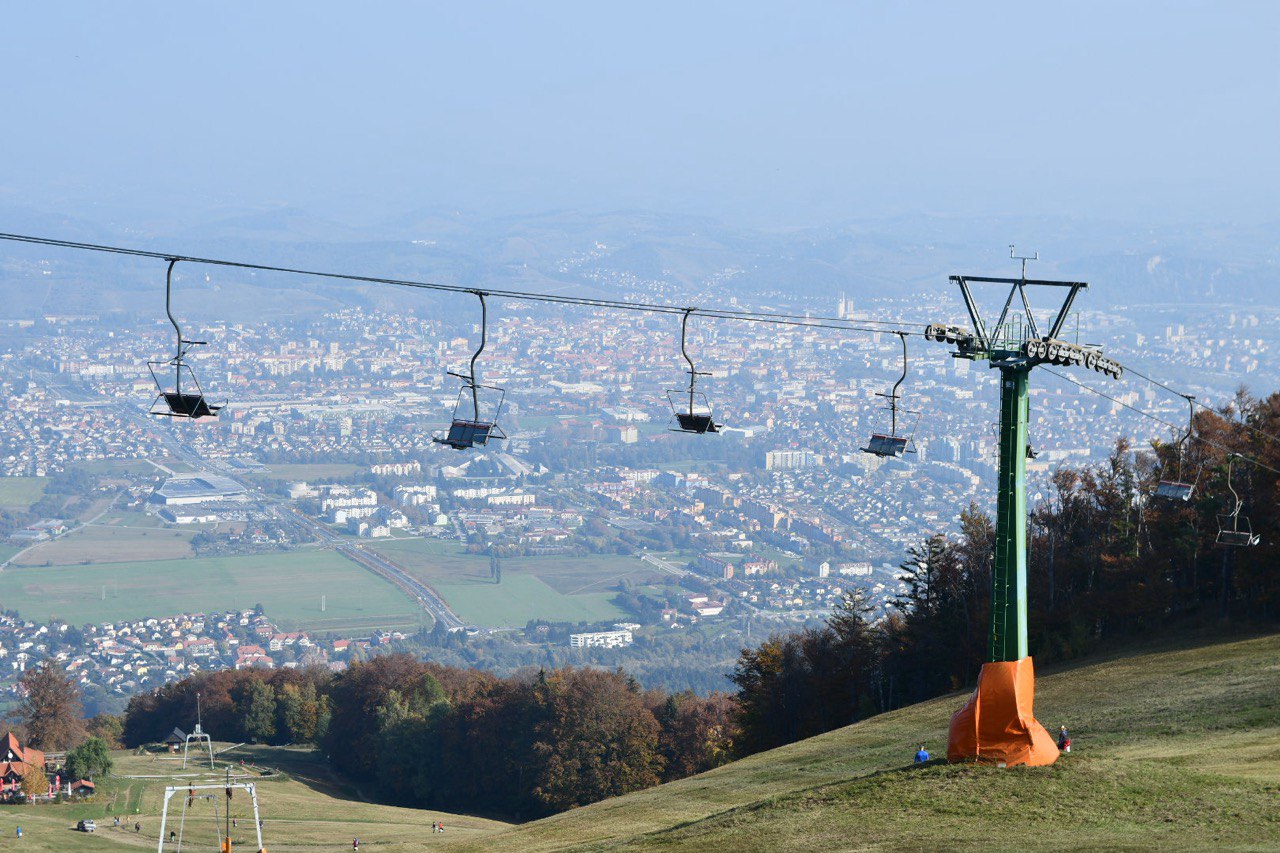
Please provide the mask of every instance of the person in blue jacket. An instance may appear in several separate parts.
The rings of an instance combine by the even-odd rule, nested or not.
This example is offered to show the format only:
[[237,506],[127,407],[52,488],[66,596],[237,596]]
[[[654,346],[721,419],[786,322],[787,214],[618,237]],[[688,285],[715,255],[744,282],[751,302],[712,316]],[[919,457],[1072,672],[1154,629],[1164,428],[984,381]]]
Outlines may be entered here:
[[929,761],[931,757],[923,744],[921,744],[918,751],[915,755],[915,763],[923,763]]

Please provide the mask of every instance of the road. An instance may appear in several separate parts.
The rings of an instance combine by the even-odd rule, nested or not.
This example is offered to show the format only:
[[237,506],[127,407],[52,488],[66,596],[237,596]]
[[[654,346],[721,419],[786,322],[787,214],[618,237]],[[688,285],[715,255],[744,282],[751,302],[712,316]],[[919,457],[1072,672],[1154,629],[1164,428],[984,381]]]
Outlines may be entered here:
[[682,568],[670,562],[665,559],[649,553],[646,553],[641,556],[641,560],[665,572],[678,576],[683,576],[691,573],[687,570]]

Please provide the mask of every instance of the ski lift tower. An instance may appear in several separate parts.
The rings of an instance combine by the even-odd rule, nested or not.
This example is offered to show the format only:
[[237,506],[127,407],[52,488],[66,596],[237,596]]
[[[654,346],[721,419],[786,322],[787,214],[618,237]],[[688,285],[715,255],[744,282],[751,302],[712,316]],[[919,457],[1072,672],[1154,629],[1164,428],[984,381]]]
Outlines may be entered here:
[[[952,357],[987,361],[1000,375],[999,467],[997,491],[996,531],[988,657],[980,675],[977,690],[966,706],[952,717],[948,751],[950,761],[985,761],[1007,766],[1051,764],[1059,753],[1053,740],[1033,717],[1034,671],[1028,652],[1026,566],[1027,542],[1026,460],[1028,455],[1028,378],[1036,365],[1083,366],[1118,379],[1123,367],[1094,349],[1061,339],[1063,328],[1077,294],[1089,286],[1084,282],[1027,279],[1026,262],[1039,256],[1017,256],[1010,245],[1010,257],[1021,262],[1022,274],[1017,279],[954,275],[949,279],[959,286],[973,329],[936,324],[926,328],[925,338],[958,345]],[[974,296],[975,287],[1008,289],[997,317],[984,317]],[[1037,318],[1027,293],[1065,293],[1054,315]]]
[[211,737],[208,733],[203,730],[202,725],[201,694],[197,692],[197,722],[193,731],[186,736],[184,745],[182,769],[186,769],[188,761],[189,748],[193,740],[197,743],[197,748],[199,753],[199,745],[203,743],[207,750],[211,770],[216,769]]

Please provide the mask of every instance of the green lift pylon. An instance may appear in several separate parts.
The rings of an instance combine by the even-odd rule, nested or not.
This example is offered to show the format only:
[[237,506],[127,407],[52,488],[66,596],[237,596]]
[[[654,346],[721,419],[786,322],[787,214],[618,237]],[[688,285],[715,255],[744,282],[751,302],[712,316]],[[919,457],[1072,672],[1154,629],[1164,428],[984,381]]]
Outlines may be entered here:
[[[951,275],[950,280],[959,286],[974,329],[938,324],[927,327],[925,338],[958,345],[953,357],[986,361],[1000,373],[999,467],[988,659],[980,675],[978,689],[968,704],[953,717],[948,748],[950,761],[983,760],[1005,764],[1048,764],[1057,758],[1052,739],[1033,718],[1034,675],[1028,651],[1027,594],[1027,532],[1026,461],[1029,450],[1029,377],[1037,364],[1079,365],[1119,378],[1122,367],[1098,351],[1059,339],[1077,293],[1088,286],[1085,282],[1027,279],[1026,262],[1039,256],[1017,257],[1010,246],[1010,256],[1022,262],[1022,275],[1016,279]],[[1027,294],[1029,288],[1058,288],[1067,292],[1049,326],[1042,332]],[[973,285],[1000,285],[1009,289],[995,323],[983,317],[973,295]]]
[[999,478],[997,496],[995,554],[992,578],[992,595],[988,661],[1017,661],[1028,656],[1026,563],[1027,559],[1026,462],[1029,418],[1028,382],[1030,367],[1009,366],[1000,368]]

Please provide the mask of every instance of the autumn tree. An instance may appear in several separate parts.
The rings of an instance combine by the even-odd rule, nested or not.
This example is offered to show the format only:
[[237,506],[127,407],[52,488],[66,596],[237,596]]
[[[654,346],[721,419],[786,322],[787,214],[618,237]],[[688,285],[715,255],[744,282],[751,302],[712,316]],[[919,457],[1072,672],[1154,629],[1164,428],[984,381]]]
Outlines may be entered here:
[[16,715],[25,729],[27,745],[46,751],[72,749],[85,739],[86,733],[79,685],[51,660],[47,660],[26,672],[19,683],[26,697],[20,705]]
[[87,723],[87,731],[90,736],[102,739],[110,749],[118,749],[122,747],[123,726],[124,722],[122,716],[106,713],[101,713],[89,719]]
[[31,767],[21,778],[21,791],[29,798],[48,794],[50,782],[42,767]]
[[533,688],[542,716],[533,734],[533,754],[539,767],[532,789],[533,799],[550,811],[558,811],[658,784],[664,761],[657,748],[659,728],[635,681],[621,673],[587,669],[568,669],[556,671]]

